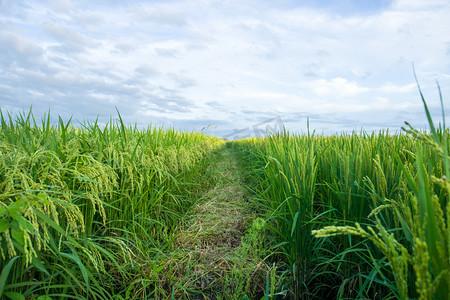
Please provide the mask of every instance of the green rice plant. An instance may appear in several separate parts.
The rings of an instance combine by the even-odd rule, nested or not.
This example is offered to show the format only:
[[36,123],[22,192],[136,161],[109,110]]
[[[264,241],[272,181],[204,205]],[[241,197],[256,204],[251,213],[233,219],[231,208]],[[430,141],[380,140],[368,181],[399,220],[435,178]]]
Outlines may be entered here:
[[[445,126],[437,130],[434,125],[424,98],[419,88],[431,130],[430,134],[421,132],[409,125],[404,130],[417,140],[414,158],[416,163],[413,171],[407,163],[401,168],[412,195],[406,199],[392,200],[387,200],[387,205],[379,206],[372,211],[370,215],[376,218],[376,227],[369,226],[366,231],[357,223],[353,226],[328,226],[312,232],[315,237],[327,237],[344,234],[356,235],[370,240],[381,251],[388,261],[395,284],[397,297],[401,299],[407,299],[411,295],[418,295],[419,299],[445,299],[450,298],[450,292],[448,284],[450,280],[450,257],[449,253],[450,233],[448,225],[450,206],[448,199],[450,190],[447,181],[447,176],[450,171],[448,161],[448,150],[449,134]],[[386,209],[394,212],[400,225],[389,227],[381,224],[378,214]],[[413,268],[415,272],[413,276],[408,276],[408,268]],[[396,154],[397,161],[401,162],[400,154]]]
[[[259,200],[255,205],[267,220],[269,237],[272,241],[272,260],[277,263],[277,271],[290,273],[285,283],[294,297],[328,297],[338,292],[343,297],[371,297],[375,294],[388,296],[397,291],[394,278],[384,254],[378,247],[357,237],[338,235],[329,240],[314,239],[311,235],[313,231],[324,227],[342,225],[355,227],[357,222],[363,226],[383,226],[401,244],[405,244],[405,238],[398,229],[404,224],[401,214],[390,208],[397,207],[401,210],[413,193],[408,184],[408,175],[417,180],[418,176],[415,165],[416,155],[415,151],[417,142],[413,136],[405,134],[392,134],[387,131],[369,134],[362,132],[329,136],[293,135],[288,132],[273,135],[263,139],[248,139],[234,142],[233,146],[240,153],[242,165],[248,170],[250,190],[254,192]],[[429,147],[423,147],[424,156],[432,158],[433,164],[426,164],[428,172],[443,175],[443,168]],[[445,197],[444,193],[433,184],[434,190],[438,192],[440,203]],[[409,277],[407,284],[409,289],[415,283]],[[344,286],[354,286],[347,290]],[[405,248],[410,251],[411,246]]]
[[151,127],[146,130],[125,126],[119,113],[119,119],[101,127],[98,122],[84,123],[78,128],[60,119],[53,125],[49,112],[38,124],[31,111],[27,114],[19,114],[14,117],[1,111],[0,150],[0,267],[10,266],[10,271],[2,277],[2,288],[5,293],[18,293],[27,297],[35,295],[64,295],[68,297],[111,299],[110,289],[124,295],[128,284],[137,276],[146,276],[146,271],[139,268],[146,266],[156,247],[169,248],[171,236],[183,215],[195,201],[196,189],[200,189],[201,174],[206,165],[204,157],[212,148],[221,143],[219,139],[201,134]]
[[294,293],[302,298],[307,291],[302,283],[310,281],[312,273],[312,254],[313,244],[308,234],[311,230],[311,223],[309,222],[312,217],[317,174],[317,166],[313,142],[307,140],[306,143],[298,143],[286,135],[281,143],[277,143],[276,138],[268,138],[269,153],[278,153],[276,157],[269,156],[265,172],[271,180],[267,196],[271,200],[272,209],[277,219],[276,223],[283,240],[286,244],[281,246],[282,251],[288,255],[288,262],[293,273]]
[[[379,147],[381,139],[390,142],[389,137],[383,134],[361,137],[355,135],[338,137],[295,136],[287,133],[271,136],[263,140],[252,139],[239,142],[258,155],[251,156],[242,164],[253,164],[249,160],[260,161],[259,166],[252,165],[256,171],[251,176],[259,178],[259,183],[254,183],[254,189],[260,196],[260,207],[267,217],[275,252],[282,253],[281,260],[285,262],[291,274],[291,292],[298,297],[308,297],[319,292],[331,283],[323,282],[325,278],[335,280],[336,276],[330,276],[332,268],[327,268],[323,262],[331,253],[321,241],[312,238],[311,231],[328,223],[333,224],[338,217],[350,223],[361,220],[364,211],[368,213],[381,202],[371,181],[384,183],[383,193],[396,193],[397,183],[392,184],[392,180],[398,180],[397,175],[398,171],[389,171],[387,165],[392,168],[392,159],[389,155],[386,161],[381,159],[374,148]],[[357,261],[355,266],[343,264],[337,268],[351,277],[358,265]],[[341,248],[336,248],[335,253],[352,246],[352,240],[342,238],[337,245]],[[371,160],[377,163],[378,169],[390,175],[386,180],[386,176],[376,177],[377,172],[373,171]],[[347,259],[361,260],[356,252],[347,251]],[[278,253],[273,256],[276,261]],[[391,150],[385,146],[386,152]],[[384,221],[393,222],[389,218]],[[364,163],[369,157],[369,163]],[[375,190],[369,190],[368,186]]]

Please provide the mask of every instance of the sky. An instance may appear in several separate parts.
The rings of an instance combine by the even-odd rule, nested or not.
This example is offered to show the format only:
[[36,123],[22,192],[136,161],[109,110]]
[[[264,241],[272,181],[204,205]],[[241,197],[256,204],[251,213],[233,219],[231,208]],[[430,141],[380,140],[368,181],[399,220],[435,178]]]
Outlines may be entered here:
[[392,132],[399,131],[405,120],[417,127],[426,127],[426,120],[412,65],[436,123],[442,119],[436,80],[440,84],[444,101],[450,97],[450,1],[446,0],[297,0],[165,0],[134,1],[116,0],[46,0],[36,1],[0,0],[0,109],[14,114],[31,110],[38,119],[49,111],[54,118],[58,115],[67,120],[72,116],[74,124],[97,120],[104,124],[117,117],[117,108],[125,122],[143,127],[150,125],[173,127],[189,131],[195,130],[230,138],[262,134],[282,128],[303,133],[309,128],[321,134],[388,129]]

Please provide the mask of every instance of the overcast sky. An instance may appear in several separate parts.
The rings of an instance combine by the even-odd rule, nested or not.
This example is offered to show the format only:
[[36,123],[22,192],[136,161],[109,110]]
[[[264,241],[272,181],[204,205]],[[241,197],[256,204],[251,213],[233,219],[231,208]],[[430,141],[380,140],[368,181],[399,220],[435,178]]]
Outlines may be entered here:
[[60,115],[66,119],[71,116],[78,122],[99,118],[103,123],[116,116],[116,106],[127,123],[142,125],[155,124],[190,130],[210,126],[207,132],[221,136],[262,123],[283,124],[287,129],[304,132],[309,116],[310,127],[320,134],[364,129],[368,131],[384,128],[399,129],[405,120],[419,127],[425,126],[425,117],[412,70],[413,62],[420,83],[434,115],[439,118],[440,106],[435,80],[439,80],[445,100],[450,98],[450,1],[446,0],[327,0],[308,1],[270,0],[264,1],[242,0],[134,1],[106,0],[92,1],[48,0],[34,1],[0,0],[0,109],[12,112],[27,111],[32,104],[35,116],[39,118],[50,109],[53,116]]

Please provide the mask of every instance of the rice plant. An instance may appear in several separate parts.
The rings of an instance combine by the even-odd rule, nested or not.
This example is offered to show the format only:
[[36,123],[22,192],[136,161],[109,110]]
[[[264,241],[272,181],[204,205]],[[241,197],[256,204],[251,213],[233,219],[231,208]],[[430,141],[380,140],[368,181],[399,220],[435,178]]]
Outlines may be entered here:
[[[432,121],[423,96],[420,91],[431,129],[430,133],[408,126],[403,133],[392,134],[388,131],[367,133],[363,131],[330,136],[298,135],[285,132],[273,135],[263,139],[247,139],[236,142],[236,149],[242,153],[242,165],[247,167],[253,178],[250,188],[259,197],[258,206],[268,225],[272,249],[271,260],[277,264],[278,273],[286,282],[277,288],[293,298],[372,298],[378,296],[395,298],[446,299],[450,297],[448,293],[449,272],[448,185],[448,130],[442,125],[437,128]],[[320,239],[314,237],[328,237]]]
[[[340,234],[348,234],[360,236],[366,238],[375,244],[382,252],[389,262],[396,286],[396,298],[405,299],[417,295],[419,299],[446,299],[450,298],[449,284],[450,280],[450,229],[448,225],[450,209],[449,195],[450,189],[446,178],[450,173],[448,161],[449,157],[448,149],[449,133],[445,126],[445,115],[443,110],[443,125],[436,129],[430,114],[425,100],[419,86],[420,93],[428,120],[431,133],[425,133],[418,130],[406,123],[407,127],[402,129],[416,140],[415,159],[415,167],[412,171],[409,166],[400,165],[409,188],[412,192],[408,199],[388,200],[388,205],[376,207],[370,214],[376,218],[376,227],[370,226],[365,230],[357,222],[355,226],[329,226],[313,232],[316,237],[327,237]],[[400,225],[396,227],[383,226],[377,215],[384,209],[392,210],[397,217]],[[415,270],[414,275],[408,277],[408,270],[411,266]],[[408,285],[412,281],[414,286]],[[401,161],[397,154],[397,160]]]
[[[449,131],[446,127],[444,112],[442,125],[435,126],[419,86],[430,130],[419,130],[407,123],[402,132],[394,134],[388,131],[343,133],[329,136],[291,134],[287,131],[259,139],[253,138],[223,144],[222,140],[199,133],[152,127],[144,129],[124,124],[120,115],[103,126],[97,120],[75,126],[71,120],[53,122],[49,112],[38,123],[31,111],[13,116],[0,110],[0,293],[0,297],[35,299],[39,297],[90,299],[192,298],[203,294],[194,288],[202,276],[196,273],[199,257],[183,257],[176,245],[190,237],[180,237],[182,224],[198,202],[200,193],[217,178],[219,170],[211,171],[210,155],[236,157],[239,168],[243,170],[243,178],[230,178],[229,182],[243,182],[250,196],[244,206],[252,207],[254,219],[235,252],[248,257],[237,266],[228,266],[233,272],[217,280],[225,291],[253,295],[284,299],[373,299],[448,299],[450,278],[449,179]],[[267,275],[265,291],[261,290],[264,271]]]
[[[76,127],[61,119],[54,125],[49,112],[38,123],[31,111],[13,116],[1,112],[0,149],[0,264],[2,271],[0,278],[0,295],[32,297],[41,295],[62,297],[111,299],[115,290],[117,295],[133,292],[132,286],[139,290],[137,285],[128,285],[138,276],[149,276],[150,271],[146,271],[150,249],[170,247],[168,243],[180,219],[195,200],[196,187],[206,164],[204,158],[214,146],[220,144],[221,140],[198,133],[181,132],[176,130],[151,127],[143,130],[136,127],[125,126],[120,116],[103,127],[96,121]],[[152,294],[150,285],[144,292]]]

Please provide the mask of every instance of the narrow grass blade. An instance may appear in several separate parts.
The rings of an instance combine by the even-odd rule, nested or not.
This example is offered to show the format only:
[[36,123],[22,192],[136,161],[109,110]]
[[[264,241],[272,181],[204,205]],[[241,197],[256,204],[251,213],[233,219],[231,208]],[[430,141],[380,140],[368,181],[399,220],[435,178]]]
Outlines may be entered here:
[[7,279],[10,271],[14,263],[19,257],[20,256],[15,256],[17,257],[13,257],[4,267],[0,275],[0,298],[3,294],[3,291],[6,285]]

